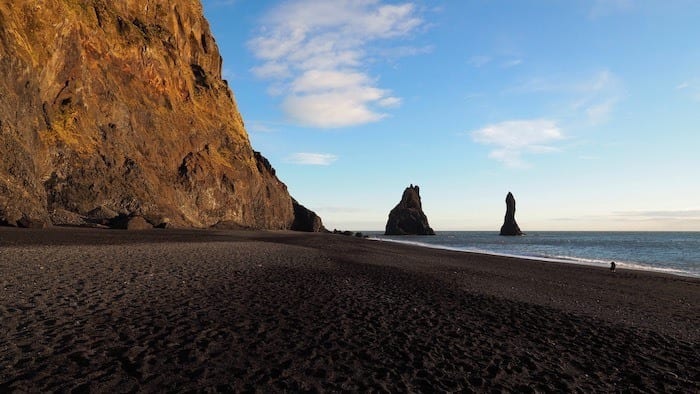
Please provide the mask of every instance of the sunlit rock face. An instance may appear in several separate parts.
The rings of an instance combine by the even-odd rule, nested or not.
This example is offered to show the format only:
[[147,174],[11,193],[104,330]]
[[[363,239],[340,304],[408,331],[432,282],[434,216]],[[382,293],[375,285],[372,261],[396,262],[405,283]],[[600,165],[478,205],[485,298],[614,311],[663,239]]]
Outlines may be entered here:
[[0,224],[37,226],[50,223],[52,211],[70,212],[85,216],[100,207],[128,216],[139,216],[179,226],[206,227],[222,221],[237,223],[247,228],[290,229],[294,218],[291,198],[266,159],[252,149],[232,93],[221,75],[221,57],[198,0],[0,0],[0,209]]

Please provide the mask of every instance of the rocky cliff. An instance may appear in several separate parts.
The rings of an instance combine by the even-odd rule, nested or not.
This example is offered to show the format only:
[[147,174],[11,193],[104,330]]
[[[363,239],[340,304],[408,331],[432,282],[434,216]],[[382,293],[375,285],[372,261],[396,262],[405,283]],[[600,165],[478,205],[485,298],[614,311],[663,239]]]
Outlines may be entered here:
[[314,211],[310,210],[297,202],[295,199],[292,199],[294,214],[294,221],[290,230],[308,232],[329,232],[324,226],[321,219]]
[[435,235],[435,233],[428,223],[428,219],[422,209],[422,205],[419,186],[411,185],[404,190],[401,201],[390,211],[385,230],[385,235]]
[[500,235],[512,236],[523,235],[515,219],[515,200],[513,195],[509,192],[507,195],[505,202],[506,202],[506,212],[503,224],[500,231]]
[[42,225],[66,212],[88,216],[96,210],[128,216],[141,215],[154,224],[161,221],[184,226],[206,227],[219,222],[233,222],[245,227],[279,229],[290,228],[294,218],[291,197],[267,160],[252,149],[233,96],[221,74],[221,58],[198,0],[0,0],[0,199],[0,223],[15,225]]

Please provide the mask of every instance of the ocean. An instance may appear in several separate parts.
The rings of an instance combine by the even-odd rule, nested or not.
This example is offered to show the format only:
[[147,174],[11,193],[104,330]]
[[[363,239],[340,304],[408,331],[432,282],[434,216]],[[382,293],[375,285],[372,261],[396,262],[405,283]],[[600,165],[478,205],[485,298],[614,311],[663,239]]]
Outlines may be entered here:
[[413,244],[428,247],[553,261],[609,267],[611,261],[615,261],[617,267],[662,272],[685,276],[700,277],[700,232],[553,232],[549,231],[529,232],[524,236],[507,237],[498,235],[498,232],[452,231],[443,231],[434,236],[386,236],[378,232],[365,232],[372,238],[380,240]]

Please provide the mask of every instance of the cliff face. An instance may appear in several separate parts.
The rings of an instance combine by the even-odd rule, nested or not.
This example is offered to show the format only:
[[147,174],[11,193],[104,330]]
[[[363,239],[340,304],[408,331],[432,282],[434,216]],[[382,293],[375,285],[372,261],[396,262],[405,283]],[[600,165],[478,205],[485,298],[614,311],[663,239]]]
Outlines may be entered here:
[[400,202],[390,211],[388,220],[385,229],[385,235],[435,235],[433,229],[429,226],[427,218],[422,209],[422,204],[419,192],[419,187],[412,185],[405,189]]
[[513,195],[509,192],[507,195],[505,202],[506,202],[506,213],[504,219],[504,223],[501,228],[500,235],[515,236],[523,234],[520,229],[514,217],[515,213],[515,200]]
[[313,211],[312,211],[300,204],[293,198],[294,221],[290,230],[308,232],[329,232],[324,226],[320,217]]
[[51,211],[63,210],[85,215],[100,207],[125,215],[142,215],[154,221],[167,217],[171,224],[202,227],[226,220],[248,227],[279,229],[289,228],[294,218],[291,198],[266,159],[252,149],[231,91],[221,76],[221,58],[198,0],[0,0],[0,167],[0,223],[13,225],[29,222],[47,222]]

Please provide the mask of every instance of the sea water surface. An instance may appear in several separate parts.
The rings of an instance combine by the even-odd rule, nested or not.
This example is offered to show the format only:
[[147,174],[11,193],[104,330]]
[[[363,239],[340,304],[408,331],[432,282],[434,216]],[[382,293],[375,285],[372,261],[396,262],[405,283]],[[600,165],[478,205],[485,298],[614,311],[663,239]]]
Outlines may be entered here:
[[611,261],[615,261],[618,267],[662,272],[685,276],[700,277],[700,232],[529,232],[523,236],[508,237],[498,235],[499,232],[445,231],[437,232],[437,236],[386,236],[378,232],[366,232],[371,238],[387,241],[406,243],[444,249],[520,257],[525,258],[602,266],[609,266]]

